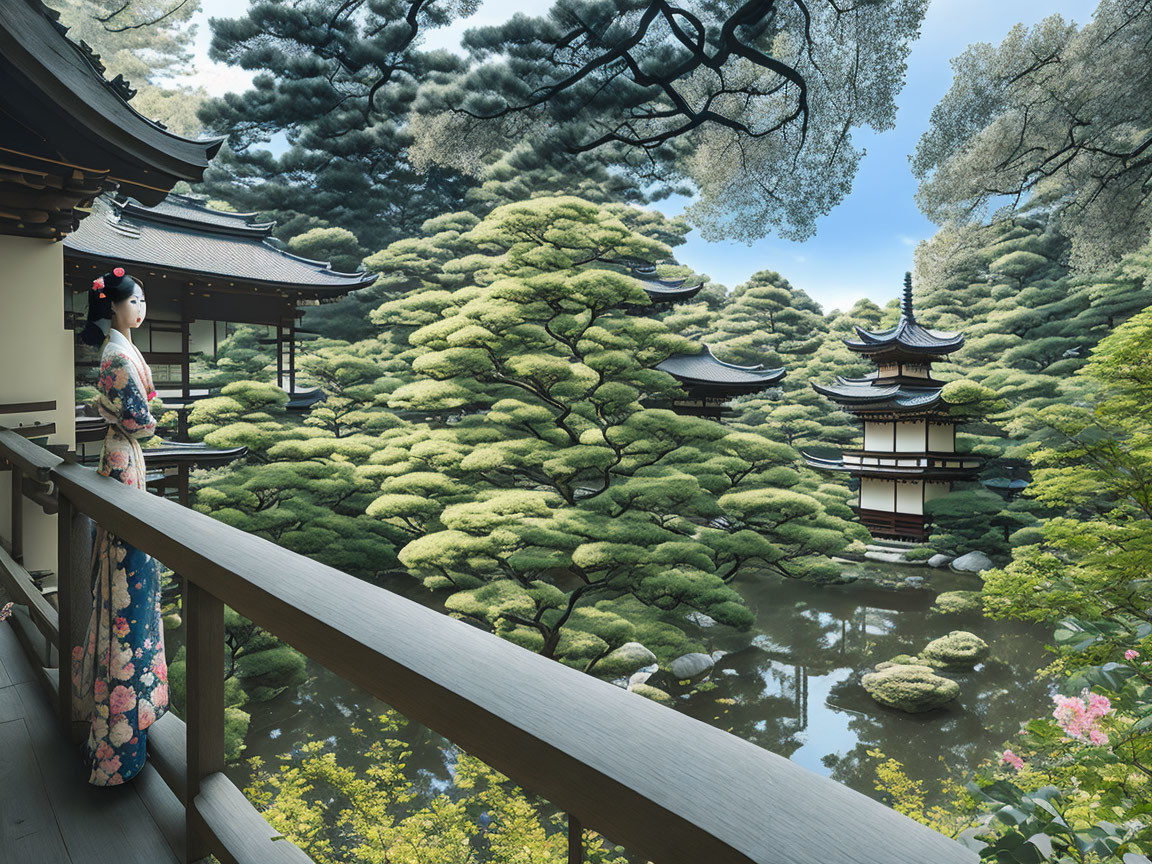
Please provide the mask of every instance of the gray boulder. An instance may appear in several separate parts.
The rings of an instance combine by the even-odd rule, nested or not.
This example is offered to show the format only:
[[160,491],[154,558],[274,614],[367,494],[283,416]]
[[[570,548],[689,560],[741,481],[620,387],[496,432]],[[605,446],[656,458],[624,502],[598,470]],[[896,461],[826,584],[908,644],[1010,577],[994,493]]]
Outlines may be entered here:
[[867,560],[871,560],[886,563],[904,563],[906,559],[904,551],[896,551],[873,549],[869,549],[864,556]]
[[703,628],[710,628],[716,626],[717,623],[715,619],[699,611],[693,611],[686,614],[686,619],[697,626]]
[[636,685],[645,684],[652,676],[653,672],[641,670],[633,673],[627,681],[627,686],[629,689]]
[[629,675],[638,669],[656,663],[657,659],[653,653],[639,642],[628,642],[606,655],[595,667],[594,672],[601,675]]
[[927,560],[928,567],[937,568],[941,568],[946,566],[954,560],[952,556],[937,553]]
[[714,661],[709,655],[701,653],[690,653],[681,656],[672,661],[669,668],[673,677],[679,681],[696,679],[705,675],[714,667]]
[[966,572],[976,573],[993,568],[993,563],[987,555],[979,551],[973,551],[954,559],[951,563],[952,569],[961,572]]

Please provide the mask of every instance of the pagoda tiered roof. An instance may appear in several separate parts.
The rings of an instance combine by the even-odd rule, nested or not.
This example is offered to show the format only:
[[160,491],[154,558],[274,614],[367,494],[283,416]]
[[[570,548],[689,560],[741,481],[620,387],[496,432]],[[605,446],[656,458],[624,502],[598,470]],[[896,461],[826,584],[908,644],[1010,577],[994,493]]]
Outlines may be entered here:
[[872,378],[848,378],[838,375],[833,384],[823,385],[813,382],[811,386],[817,392],[850,409],[878,410],[889,409],[893,410],[928,409],[938,406],[941,402],[942,386],[921,387],[904,384],[877,385]]
[[4,126],[4,146],[0,158],[0,228],[4,233],[57,240],[74,230],[95,197],[105,190],[120,188],[147,204],[157,204],[178,180],[199,182],[208,163],[221,146],[223,138],[193,140],[176,135],[136,111],[127,103],[135,92],[120,75],[110,82],[104,78],[105,67],[89,46],[70,41],[57,13],[38,0],[5,0],[0,21],[0,119]]
[[328,263],[296,256],[276,247],[268,238],[274,223],[255,223],[255,214],[235,214],[209,208],[203,202],[176,194],[150,207],[130,199],[99,198],[93,208],[93,216],[64,241],[69,257],[97,258],[201,277],[212,277],[248,284],[292,289],[297,294],[313,298],[336,298],[374,283],[377,274],[335,272]]
[[656,368],[669,374],[690,388],[707,388],[733,395],[757,392],[776,385],[784,378],[785,368],[767,369],[761,363],[753,366],[741,366],[720,360],[714,356],[710,347],[705,344],[703,351],[697,354],[682,353],[674,355],[658,364]]
[[843,340],[849,349],[859,353],[874,354],[885,352],[904,352],[915,355],[938,356],[947,354],[959,349],[964,343],[963,333],[938,331],[924,327],[916,321],[912,298],[911,275],[905,280],[900,319],[894,327],[884,331],[870,331],[856,326],[858,340],[848,339]]

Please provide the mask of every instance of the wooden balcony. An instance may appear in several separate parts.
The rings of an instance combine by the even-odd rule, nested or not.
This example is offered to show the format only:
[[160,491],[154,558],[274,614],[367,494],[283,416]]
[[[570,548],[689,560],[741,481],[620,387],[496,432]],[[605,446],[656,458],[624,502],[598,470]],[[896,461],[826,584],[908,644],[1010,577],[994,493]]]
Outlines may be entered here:
[[[228,864],[308,864],[307,855],[277,834],[224,774],[224,604],[417,722],[424,724],[569,814],[569,862],[579,864],[583,857],[582,826],[596,830],[641,860],[669,864],[976,864],[977,854],[869,798],[717,728],[538,655],[454,619],[172,502],[117,483],[0,426],[0,461],[12,474],[14,490],[57,514],[59,559],[58,612],[39,594],[21,564],[22,520],[14,518],[8,551],[0,552],[0,580],[21,606],[0,629],[0,757],[7,781],[0,788],[0,838],[37,851],[14,861],[104,862],[115,848],[117,862],[197,862],[210,853]],[[149,729],[146,770],[123,787],[87,789],[73,740],[88,727],[71,721],[70,687],[57,688],[56,658],[70,658],[89,605],[90,518],[154,556],[183,578],[187,658],[187,724],[169,712]],[[118,843],[99,846],[112,831]]]

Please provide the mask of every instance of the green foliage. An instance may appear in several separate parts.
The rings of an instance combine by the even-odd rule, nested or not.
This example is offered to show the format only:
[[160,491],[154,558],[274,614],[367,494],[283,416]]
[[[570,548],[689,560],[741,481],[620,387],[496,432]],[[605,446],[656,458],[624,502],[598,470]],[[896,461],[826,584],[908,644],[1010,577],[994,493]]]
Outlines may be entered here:
[[316,227],[292,237],[288,242],[288,250],[292,253],[309,259],[329,262],[331,269],[346,273],[357,272],[367,251],[360,245],[355,234],[344,228]]
[[[409,378],[388,396],[387,405],[404,411],[457,412],[453,426],[399,431],[387,458],[396,460],[368,514],[413,535],[398,557],[427,587],[450,591],[446,608],[524,646],[588,670],[623,642],[659,638],[658,656],[684,644],[683,636],[638,633],[654,612],[696,609],[731,627],[748,627],[752,617],[728,583],[740,573],[765,567],[792,577],[826,578],[835,568],[826,560],[861,531],[850,524],[843,497],[798,472],[794,450],[755,431],[729,431],[716,424],[641,405],[642,398],[676,394],[676,381],[653,368],[662,358],[694,347],[660,321],[624,310],[649,303],[639,283],[619,270],[617,261],[667,259],[671,250],[653,236],[677,236],[678,227],[663,230],[661,221],[570,197],[538,199],[499,207],[480,222],[453,220],[464,232],[428,224],[430,247],[403,240],[383,254],[410,272],[408,294],[380,305],[372,317],[391,331]],[[434,253],[434,267],[410,257],[445,243],[453,254]],[[782,326],[795,318],[789,311],[774,310]]]
[[[225,757],[228,762],[235,762],[239,760],[245,747],[244,743],[250,722],[250,714],[241,708],[248,702],[249,696],[235,679],[225,681],[224,695],[225,701]],[[186,682],[187,670],[186,649],[182,644],[174,656],[168,661],[168,675],[170,707],[178,717],[186,718]]]
[[[911,165],[921,184],[917,199],[924,212],[936,220],[984,218],[991,202],[1010,201],[1002,211],[1037,204],[1052,207],[1071,239],[1072,259],[1083,268],[1112,262],[1148,241],[1152,210],[1145,194],[1152,167],[1141,155],[1152,142],[1148,130],[1151,18],[1124,0],[1101,0],[1088,23],[1080,28],[1055,14],[1030,28],[1018,23],[999,46],[977,43],[953,60],[956,81],[932,113],[931,125],[920,141]],[[1014,250],[997,259],[996,268],[1006,277],[1018,280],[1036,264],[1034,251]]]
[[[455,864],[562,864],[568,860],[564,815],[536,802],[505,777],[469,755],[452,748],[454,782],[449,791],[432,796],[421,791],[424,784],[409,763],[412,753],[401,738],[406,721],[390,710],[378,716],[379,728],[369,731],[353,726],[350,741],[368,762],[360,771],[339,762],[326,741],[312,739],[300,745],[300,755],[271,772],[257,756],[250,760],[254,777],[244,792],[274,828],[305,852],[317,864],[340,864],[350,859],[408,864],[451,862]],[[624,864],[625,859],[598,835],[590,831],[585,834],[584,855],[589,864]]]

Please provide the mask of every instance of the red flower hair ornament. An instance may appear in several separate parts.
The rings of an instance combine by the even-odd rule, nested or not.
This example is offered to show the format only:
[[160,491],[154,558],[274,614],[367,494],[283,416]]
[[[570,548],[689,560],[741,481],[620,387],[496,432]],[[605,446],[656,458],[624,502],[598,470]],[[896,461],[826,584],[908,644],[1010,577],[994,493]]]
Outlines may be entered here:
[[96,291],[101,291],[105,286],[103,277],[97,277],[92,284],[91,290]]
[[124,268],[120,267],[117,267],[112,270],[114,276],[118,277],[122,277],[126,274]]

